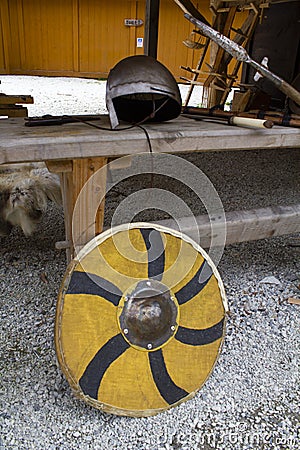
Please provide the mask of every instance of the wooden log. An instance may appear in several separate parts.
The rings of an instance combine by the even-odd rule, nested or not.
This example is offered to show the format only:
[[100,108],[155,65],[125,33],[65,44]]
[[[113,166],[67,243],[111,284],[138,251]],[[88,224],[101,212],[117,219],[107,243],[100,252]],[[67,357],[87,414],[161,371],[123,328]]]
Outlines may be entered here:
[[274,124],[282,126],[291,127],[295,127],[300,128],[300,119],[296,119],[288,116],[287,117],[283,116],[282,117],[274,115],[262,114],[258,114],[246,111],[238,114],[241,116],[246,117],[260,117],[264,116],[264,119],[269,120],[271,120]]
[[[256,240],[278,236],[300,232],[300,204],[288,206],[277,206],[265,208],[242,211],[234,211],[226,213],[226,245],[248,241]],[[218,235],[223,237],[224,223],[217,217],[210,218],[206,215],[196,216],[197,229],[194,222],[189,218],[183,218],[178,220],[178,224],[173,220],[166,220],[155,222],[160,225],[179,230],[193,238],[197,235],[198,229],[200,237],[200,245],[205,248],[211,247],[211,224],[214,224],[214,237],[216,244],[222,245],[222,242],[218,242]]]
[[262,116],[263,118],[266,114],[266,116],[279,117],[283,119],[287,116],[289,117],[287,118],[293,119],[300,120],[300,115],[298,114],[285,114],[284,112],[280,111],[266,111],[255,109],[257,110],[251,110],[246,112],[253,114],[256,114],[258,118],[259,117]]
[[[225,111],[218,109],[212,110],[208,108],[201,108],[190,106],[188,106],[183,108],[182,112],[185,114],[198,116],[214,117],[219,118],[228,118],[232,117],[249,118],[264,120],[268,122],[273,122],[273,124],[289,127],[296,127],[300,128],[300,120],[284,116],[280,117],[275,115],[270,115],[266,114],[262,111],[258,113],[254,112],[248,111],[239,112]],[[268,124],[267,128],[271,128],[270,124]]]
[[0,105],[5,105],[24,104],[33,104],[34,102],[34,100],[32,96],[28,95],[8,95],[0,93]]
[[28,111],[26,107],[24,107],[17,105],[11,105],[1,106],[0,104],[0,116],[17,117],[25,117],[28,115]]

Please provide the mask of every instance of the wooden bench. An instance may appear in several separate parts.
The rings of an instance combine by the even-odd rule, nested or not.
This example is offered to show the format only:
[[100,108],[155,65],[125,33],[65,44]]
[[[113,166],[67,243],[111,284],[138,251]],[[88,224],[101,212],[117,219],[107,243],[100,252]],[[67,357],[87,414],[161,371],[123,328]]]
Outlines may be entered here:
[[[82,123],[68,124],[60,126],[24,127],[24,119],[18,118],[0,120],[0,164],[44,161],[51,171],[59,173],[61,177],[64,207],[67,252],[69,260],[73,256],[72,231],[72,215],[79,192],[92,175],[102,168],[101,185],[90,183],[84,200],[77,209],[81,219],[74,224],[76,235],[81,236],[81,246],[102,231],[104,216],[104,200],[102,200],[92,227],[90,221],[98,201],[105,191],[106,181],[106,172],[105,168],[108,158],[149,152],[149,147],[144,131],[136,127],[125,131],[98,130]],[[271,129],[250,129],[233,127],[220,123],[196,121],[184,117],[180,117],[169,122],[144,125],[150,137],[153,153],[167,153],[229,151],[264,149],[300,148],[300,129],[275,126]],[[300,231],[300,205],[286,205],[286,207],[272,207],[261,210],[228,213],[227,218],[227,243],[236,242],[292,233]],[[210,225],[206,217],[197,217],[197,223],[202,233],[209,239]],[[102,127],[109,128],[108,116],[103,115],[100,121],[94,122]],[[189,232],[189,222],[183,219],[185,229]],[[170,220],[167,225],[172,226]]]

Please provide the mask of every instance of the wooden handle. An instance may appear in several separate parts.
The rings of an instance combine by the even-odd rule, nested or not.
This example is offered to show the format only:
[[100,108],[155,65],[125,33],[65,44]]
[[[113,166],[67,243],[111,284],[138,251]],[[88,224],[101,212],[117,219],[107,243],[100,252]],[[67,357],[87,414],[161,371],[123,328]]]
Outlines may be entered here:
[[291,99],[300,106],[300,92],[288,83],[283,80],[282,81],[280,89],[283,92]]
[[274,124],[273,123],[272,121],[268,120],[257,119],[245,117],[238,117],[234,116],[229,119],[229,124],[243,127],[256,128],[272,128]]
[[174,0],[176,4],[180,7],[185,14],[189,14],[193,16],[197,19],[200,20],[207,25],[210,25],[208,21],[206,19],[194,5],[191,0]]

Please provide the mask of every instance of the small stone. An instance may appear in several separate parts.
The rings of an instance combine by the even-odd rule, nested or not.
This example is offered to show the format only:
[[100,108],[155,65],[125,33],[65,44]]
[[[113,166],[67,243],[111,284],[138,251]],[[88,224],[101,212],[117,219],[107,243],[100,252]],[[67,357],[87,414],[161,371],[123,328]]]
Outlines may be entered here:
[[281,283],[276,277],[272,276],[269,276],[264,278],[258,283],[263,284],[267,284],[280,285]]

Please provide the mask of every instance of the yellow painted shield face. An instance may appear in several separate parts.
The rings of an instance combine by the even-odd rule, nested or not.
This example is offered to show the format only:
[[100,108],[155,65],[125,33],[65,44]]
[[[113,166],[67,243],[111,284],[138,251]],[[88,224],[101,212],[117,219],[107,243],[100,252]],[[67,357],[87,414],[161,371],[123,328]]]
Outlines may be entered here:
[[60,291],[57,307],[55,338],[58,359],[64,373],[75,393],[89,404],[110,413],[132,416],[146,416],[156,414],[191,398],[202,386],[212,371],[220,351],[225,331],[225,320],[227,305],[222,281],[214,265],[206,253],[192,240],[178,232],[156,225],[144,223],[137,223],[116,227],[98,236],[84,247],[68,269]]

